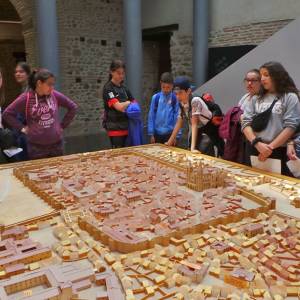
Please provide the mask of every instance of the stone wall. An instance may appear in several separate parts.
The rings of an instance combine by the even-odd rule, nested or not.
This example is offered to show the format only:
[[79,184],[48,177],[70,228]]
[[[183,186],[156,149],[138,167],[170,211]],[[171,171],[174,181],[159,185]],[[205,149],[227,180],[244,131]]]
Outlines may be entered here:
[[[100,131],[100,117],[103,104],[101,100],[103,86],[107,80],[109,67],[111,60],[117,58],[122,58],[123,52],[123,42],[122,29],[123,25],[122,12],[122,0],[100,0],[96,1],[92,0],[57,0],[57,14],[58,18],[60,65],[61,71],[62,92],[76,101],[79,105],[79,110],[75,120],[66,132],[67,135],[80,135],[96,133]],[[9,0],[16,10],[20,18],[22,25],[25,44],[25,49],[28,63],[34,67],[38,67],[38,55],[35,5],[34,0]],[[6,10],[9,15],[9,10]]]
[[192,46],[193,48],[192,41],[192,35],[182,35],[176,31],[175,31],[171,37],[170,48],[172,71],[174,77],[181,75],[185,75],[192,78]]
[[111,60],[117,58],[122,58],[123,47],[122,38],[122,0],[100,0],[96,1],[90,0],[59,0],[57,4],[58,23],[60,44],[61,73],[62,81],[62,91],[79,104],[79,110],[76,118],[66,132],[67,135],[83,135],[96,133],[100,131],[100,117],[103,106],[102,97],[102,88],[108,78]]

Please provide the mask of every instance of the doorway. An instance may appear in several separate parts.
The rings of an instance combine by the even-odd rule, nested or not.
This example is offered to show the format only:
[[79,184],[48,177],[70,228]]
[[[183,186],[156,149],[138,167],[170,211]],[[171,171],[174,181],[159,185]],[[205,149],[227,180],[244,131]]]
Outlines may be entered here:
[[170,41],[174,30],[178,30],[178,24],[172,25],[152,28],[143,30],[143,51],[144,65],[143,94],[143,98],[145,99],[146,107],[147,112],[150,104],[151,96],[155,93],[160,90],[160,86],[159,82],[161,74],[165,72],[171,72],[172,68],[171,62],[170,45]]
[[9,0],[1,0],[0,5],[0,66],[3,72],[4,83],[5,99],[5,106],[15,99],[17,95],[21,92],[21,88],[16,84],[14,77],[14,70],[17,62],[21,61],[26,60],[24,37],[23,37],[21,20],[16,10]]

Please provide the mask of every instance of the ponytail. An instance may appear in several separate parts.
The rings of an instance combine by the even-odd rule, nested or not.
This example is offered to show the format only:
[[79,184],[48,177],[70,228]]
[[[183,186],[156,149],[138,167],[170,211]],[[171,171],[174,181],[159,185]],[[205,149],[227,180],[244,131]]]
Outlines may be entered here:
[[110,69],[109,77],[108,81],[110,81],[112,78],[111,72],[113,72],[120,68],[124,69],[125,71],[125,63],[121,60],[114,60],[111,62]]
[[37,69],[33,70],[29,77],[28,82],[29,89],[36,90],[36,86],[38,81],[44,82],[50,78],[54,78],[55,77],[52,72],[51,73],[48,69],[44,69],[40,68],[42,69]]

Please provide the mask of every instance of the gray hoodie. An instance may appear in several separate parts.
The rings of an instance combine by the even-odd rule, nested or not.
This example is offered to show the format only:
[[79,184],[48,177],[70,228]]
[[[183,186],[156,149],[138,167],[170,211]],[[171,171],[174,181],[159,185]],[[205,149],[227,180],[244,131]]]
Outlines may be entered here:
[[[288,93],[281,96],[274,106],[267,127],[263,131],[259,132],[255,132],[255,135],[262,138],[264,142],[269,143],[273,141],[280,133],[284,128],[289,128],[296,129],[300,122],[300,103],[298,98],[295,93]],[[258,99],[258,96],[254,96],[251,101],[246,107],[243,115],[242,126],[242,130],[246,127],[251,125],[252,120],[255,115],[264,111],[269,108],[276,96],[275,94],[266,94],[262,99]]]

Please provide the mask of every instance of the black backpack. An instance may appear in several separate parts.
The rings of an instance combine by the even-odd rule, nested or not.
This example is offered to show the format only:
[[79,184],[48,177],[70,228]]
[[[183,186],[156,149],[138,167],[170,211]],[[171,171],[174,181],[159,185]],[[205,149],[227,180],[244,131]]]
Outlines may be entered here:
[[222,121],[224,116],[222,111],[219,105],[212,101],[207,101],[202,98],[201,98],[205,103],[212,114],[212,118],[210,119],[210,123],[215,126],[219,127]]
[[[210,121],[204,126],[211,125],[217,127],[219,127],[222,121],[224,116],[222,111],[219,105],[212,101],[208,101],[204,99],[200,96],[196,94],[192,94],[194,95],[189,99],[189,110],[188,114],[190,118],[191,108],[191,101],[194,97],[198,97],[202,99],[207,106],[211,113],[212,113],[212,117],[210,118],[205,117],[207,116],[201,115],[201,116]],[[187,117],[184,112],[183,109],[182,105],[180,104],[182,118],[187,118]]]

